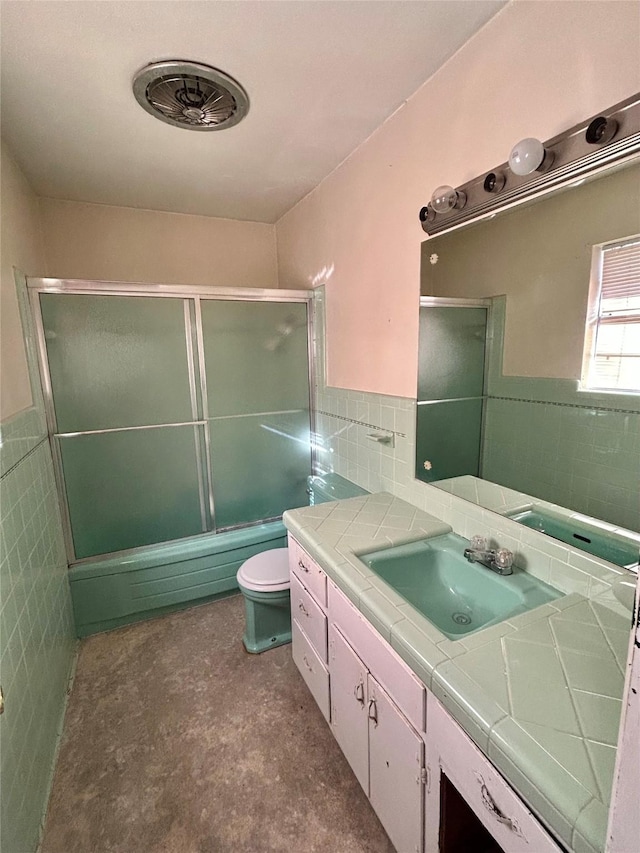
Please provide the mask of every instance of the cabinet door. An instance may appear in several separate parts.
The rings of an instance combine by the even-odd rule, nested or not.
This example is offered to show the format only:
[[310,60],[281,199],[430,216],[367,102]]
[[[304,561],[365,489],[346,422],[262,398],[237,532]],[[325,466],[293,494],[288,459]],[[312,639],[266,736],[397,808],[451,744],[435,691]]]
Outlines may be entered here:
[[[428,761],[432,772],[445,775],[503,851],[514,853],[560,853],[559,847],[493,765],[471,740],[433,695],[429,693],[428,702],[429,735],[428,740]],[[432,783],[427,804],[427,819],[426,823],[427,847],[434,842],[435,828],[440,822],[436,808],[435,795],[440,782]]]
[[329,631],[329,650],[331,709],[331,726],[334,735],[365,793],[369,794],[367,705],[367,671],[362,662],[338,630],[331,624]]
[[292,656],[295,663],[324,716],[328,723],[330,720],[329,697],[329,673],[296,620],[292,621]]
[[423,792],[424,745],[421,738],[401,713],[380,685],[369,674],[368,687],[370,801],[394,846],[402,853],[418,853],[422,850]]

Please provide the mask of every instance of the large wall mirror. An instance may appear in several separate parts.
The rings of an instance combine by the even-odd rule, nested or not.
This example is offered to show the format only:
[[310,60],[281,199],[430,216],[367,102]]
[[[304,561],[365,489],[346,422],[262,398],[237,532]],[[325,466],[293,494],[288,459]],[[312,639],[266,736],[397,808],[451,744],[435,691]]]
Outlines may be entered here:
[[[547,196],[425,241],[422,247],[419,385],[417,413],[416,477],[495,510],[513,515],[524,506],[543,502],[591,517],[614,527],[640,532],[640,393],[621,389],[585,390],[581,384],[588,313],[593,310],[593,276],[598,274],[597,247],[633,243],[633,235],[640,235],[640,164],[636,161]],[[640,323],[626,345],[625,365],[640,363]]]

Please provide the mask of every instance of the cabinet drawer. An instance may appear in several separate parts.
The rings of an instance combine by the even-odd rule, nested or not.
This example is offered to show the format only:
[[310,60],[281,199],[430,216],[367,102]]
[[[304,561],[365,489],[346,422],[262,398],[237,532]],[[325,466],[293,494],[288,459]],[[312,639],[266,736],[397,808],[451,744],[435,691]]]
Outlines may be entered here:
[[437,752],[441,769],[501,847],[510,853],[562,853],[560,849],[538,821],[491,763],[462,730],[433,695],[429,694],[428,716],[429,720],[428,746],[430,763]]
[[289,534],[288,542],[289,552],[289,564],[291,573],[297,575],[307,590],[311,592],[321,606],[326,608],[327,602],[327,577],[325,573],[320,567]]
[[327,617],[311,595],[300,582],[296,575],[291,575],[291,602],[292,618],[296,619],[304,631],[306,636],[323,662],[327,663]]
[[292,653],[294,661],[327,722],[330,722],[329,697],[329,673],[310,643],[297,621],[292,619]]
[[425,689],[421,682],[404,662],[332,581],[328,582],[328,609],[330,622],[334,622],[375,677],[390,695],[406,717],[418,731],[425,731]]

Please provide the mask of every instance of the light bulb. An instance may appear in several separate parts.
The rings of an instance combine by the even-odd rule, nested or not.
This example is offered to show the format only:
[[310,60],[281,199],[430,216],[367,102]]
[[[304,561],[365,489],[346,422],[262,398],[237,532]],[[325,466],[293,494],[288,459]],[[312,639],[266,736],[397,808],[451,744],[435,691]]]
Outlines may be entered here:
[[431,199],[431,203],[436,212],[441,213],[447,212],[453,209],[456,205],[458,198],[456,191],[453,187],[446,185],[441,185],[433,193]]
[[431,199],[431,207],[438,213],[446,213],[454,209],[461,209],[465,206],[467,199],[465,192],[456,190],[452,187],[447,185],[443,185],[434,190]]
[[515,174],[521,176],[525,176],[530,174],[539,169],[545,158],[545,149],[541,141],[535,138],[525,138],[519,142],[512,148],[508,161],[511,171]]

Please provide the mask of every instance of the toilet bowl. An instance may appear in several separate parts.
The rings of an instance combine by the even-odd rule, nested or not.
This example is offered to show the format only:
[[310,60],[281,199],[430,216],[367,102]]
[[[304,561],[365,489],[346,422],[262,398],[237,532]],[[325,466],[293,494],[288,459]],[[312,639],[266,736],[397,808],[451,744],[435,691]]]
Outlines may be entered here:
[[259,653],[291,641],[290,588],[288,557],[288,547],[268,550],[253,556],[243,563],[237,573],[237,582],[244,597],[246,618],[243,642],[247,651],[251,653]]

